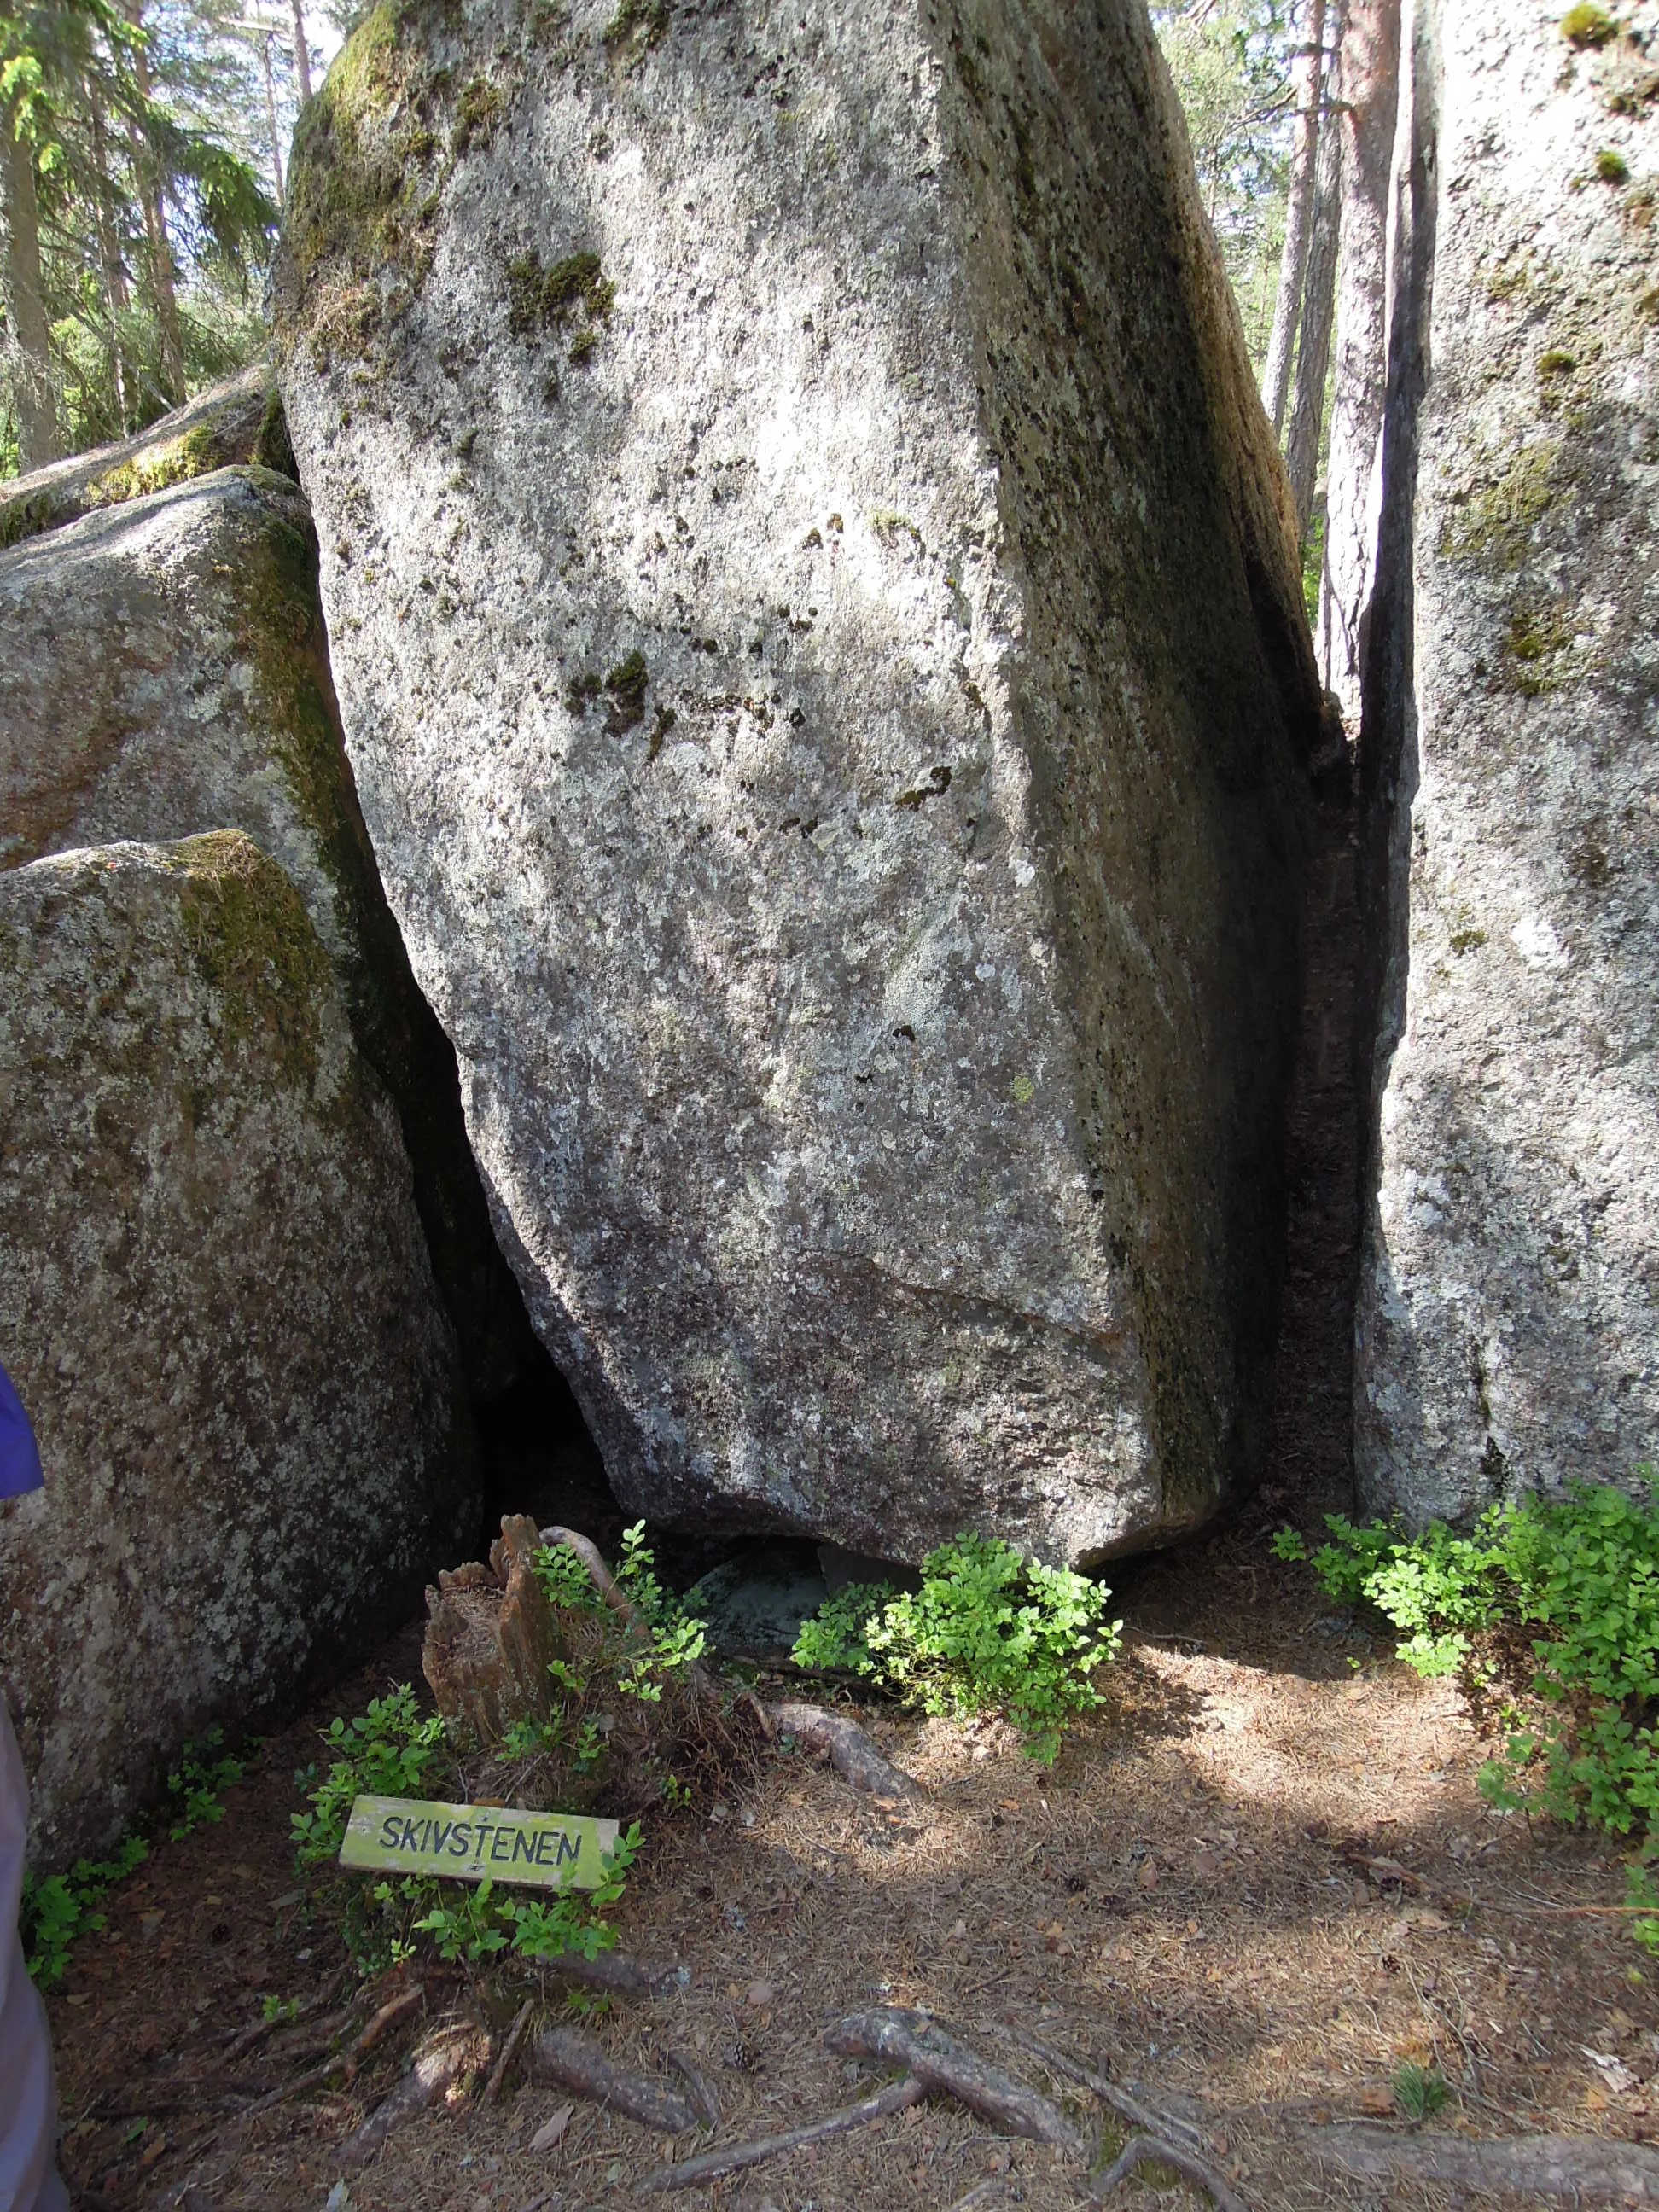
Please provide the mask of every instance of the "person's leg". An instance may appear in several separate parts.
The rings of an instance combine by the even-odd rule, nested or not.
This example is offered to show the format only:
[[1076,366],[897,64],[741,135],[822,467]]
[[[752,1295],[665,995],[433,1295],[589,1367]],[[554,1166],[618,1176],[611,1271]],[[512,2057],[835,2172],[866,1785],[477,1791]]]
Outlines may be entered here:
[[0,1692],[0,2212],[64,2212],[69,2199],[56,2166],[57,2105],[50,2044],[45,2008],[27,1973],[17,1925],[29,1813],[27,1779],[3,1694]]

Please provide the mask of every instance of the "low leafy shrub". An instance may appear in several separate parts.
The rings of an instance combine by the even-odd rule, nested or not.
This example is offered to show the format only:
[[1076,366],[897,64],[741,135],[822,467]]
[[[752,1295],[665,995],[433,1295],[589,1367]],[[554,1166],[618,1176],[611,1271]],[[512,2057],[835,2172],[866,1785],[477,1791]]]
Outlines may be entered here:
[[[376,1972],[413,1955],[417,1936],[429,1936],[443,1958],[478,1965],[507,1950],[530,1960],[550,1960],[574,1950],[590,1958],[616,1943],[615,1931],[602,1915],[624,1892],[626,1873],[642,1840],[636,1824],[623,1836],[607,1863],[607,1880],[599,1889],[523,1899],[487,1881],[476,1886],[420,1875],[375,1881],[362,1875],[343,1877],[337,1889],[346,1947],[363,1974]],[[323,1774],[313,1765],[295,1775],[310,1809],[291,1815],[298,1868],[306,1874],[336,1862],[355,1797],[362,1795],[414,1797],[460,1794],[465,1778],[447,1743],[441,1718],[421,1712],[411,1686],[405,1683],[349,1720],[336,1717],[322,1739],[333,1755]]]
[[1068,1723],[1102,1702],[1091,1675],[1118,1648],[1121,1623],[1104,1620],[1109,1593],[1079,1573],[1026,1560],[1012,1546],[969,1533],[947,1540],[925,1560],[920,1590],[897,1593],[889,1585],[852,1586],[831,1598],[800,1631],[792,1656],[809,1671],[849,1670],[929,1715],[961,1717],[1001,1710],[1018,1729],[1032,1757],[1052,1765]]
[[[60,1984],[78,1939],[105,1929],[107,1917],[97,1908],[110,1891],[124,1881],[149,1856],[149,1843],[137,1829],[125,1837],[106,1860],[78,1860],[67,1874],[41,1876],[25,1872],[21,1896],[20,1926],[27,1969],[38,1986],[47,1990]],[[185,1743],[179,1767],[167,1776],[169,1805],[144,1825],[153,1829],[164,1825],[169,1840],[178,1842],[200,1826],[223,1819],[222,1790],[242,1778],[246,1759],[222,1752],[222,1730],[214,1727],[201,1739]]]
[[[1310,1553],[1302,1536],[1285,1529],[1274,1540],[1280,1558],[1309,1560],[1328,1594],[1337,1601],[1374,1603],[1403,1634],[1397,1655],[1425,1677],[1460,1674],[1474,1693],[1489,1698],[1498,1690],[1505,1733],[1502,1753],[1482,1769],[1481,1790],[1496,1805],[1535,1807],[1567,1823],[1587,1820],[1616,1835],[1643,1834],[1659,1844],[1659,1501],[1653,1469],[1643,1467],[1650,1497],[1643,1502],[1613,1486],[1578,1485],[1564,1499],[1508,1503],[1488,1509],[1468,1535],[1433,1522],[1416,1538],[1379,1521],[1362,1528],[1339,1516],[1327,1516],[1333,1540]],[[1633,1899],[1659,1905],[1638,1868]],[[1530,1653],[1516,1682],[1510,1661],[1517,1648]]]
[[75,1942],[82,1936],[103,1929],[106,1917],[96,1909],[102,1899],[149,1857],[149,1845],[142,1836],[131,1834],[123,1839],[110,1859],[98,1862],[82,1858],[67,1874],[40,1877],[25,1872],[21,1890],[20,1930],[28,1972],[39,1988],[48,1990],[58,1985],[66,1970]]
[[224,1816],[222,1792],[241,1779],[247,1764],[243,1758],[222,1753],[223,1730],[215,1726],[200,1740],[185,1743],[179,1768],[167,1776],[167,1792],[174,1802],[174,1814],[168,1829],[169,1839],[177,1842],[201,1826],[217,1824]]

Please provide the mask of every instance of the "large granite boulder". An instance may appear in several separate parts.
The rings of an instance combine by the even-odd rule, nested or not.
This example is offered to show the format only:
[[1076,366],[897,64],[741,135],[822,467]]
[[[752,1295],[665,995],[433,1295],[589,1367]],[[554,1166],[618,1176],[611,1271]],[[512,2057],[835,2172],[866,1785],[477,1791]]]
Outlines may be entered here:
[[813,0],[767,20],[714,6],[381,5],[340,57],[297,137],[278,297],[289,428],[319,519],[324,588],[349,748],[378,859],[418,978],[459,1052],[471,1134],[534,1322],[574,1385],[624,1504],[674,1521],[805,1528],[867,1553],[912,1558],[965,1524],[1078,1559],[1160,1539],[1203,1519],[1255,1449],[1273,1335],[1282,1239],[1281,1114],[1296,1024],[1302,794],[1318,705],[1280,474],[1141,0],[860,10]]
[[[1655,76],[1638,46],[1592,9],[1559,20],[1518,0],[1442,10],[1437,48],[1420,35],[1407,61],[1418,161],[1406,186],[1419,272],[1432,246],[1431,320],[1401,330],[1395,393],[1411,401],[1413,358],[1426,362],[1415,508],[1415,705],[1401,708],[1395,756],[1378,745],[1375,780],[1376,927],[1389,956],[1376,1081],[1376,1147],[1358,1320],[1356,1448],[1363,1496],[1416,1518],[1465,1513],[1497,1493],[1626,1476],[1659,1443],[1659,580],[1649,553],[1659,476]],[[1384,586],[1385,616],[1409,637],[1409,597]],[[1414,282],[1408,270],[1394,286],[1410,320]],[[1410,501],[1406,480],[1386,487],[1385,506]],[[1391,450],[1410,457],[1409,422]]]
[[33,1776],[37,1849],[49,1864],[109,1841],[188,1735],[216,1719],[246,1720],[414,1605],[428,1567],[471,1538],[480,1506],[453,1339],[437,1297],[397,1121],[382,1085],[356,1048],[334,969],[295,888],[243,833],[229,831],[171,844],[121,843],[51,857],[0,874],[0,1342],[40,1437],[48,1487],[0,1513],[0,1666]]
[[475,1394],[488,1398],[513,1378],[528,1336],[520,1304],[496,1247],[463,1125],[453,1053],[415,984],[378,878],[341,740],[317,587],[317,545],[306,500],[292,479],[254,465],[226,467],[88,510],[0,552],[0,634],[5,637],[6,679],[0,690],[0,868],[53,852],[122,840],[166,841],[234,826],[246,831],[292,880],[337,972],[358,1045],[388,1088],[401,1124],[441,1288]]

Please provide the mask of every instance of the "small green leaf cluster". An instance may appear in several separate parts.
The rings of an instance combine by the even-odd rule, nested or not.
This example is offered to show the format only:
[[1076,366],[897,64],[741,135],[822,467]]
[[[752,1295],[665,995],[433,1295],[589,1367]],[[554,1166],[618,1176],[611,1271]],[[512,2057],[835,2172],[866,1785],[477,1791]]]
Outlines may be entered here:
[[925,1560],[920,1589],[897,1593],[887,1585],[854,1586],[833,1596],[800,1631],[793,1656],[807,1669],[848,1668],[929,1715],[958,1717],[1002,1711],[1020,1731],[1030,1755],[1052,1765],[1068,1723],[1102,1703],[1091,1674],[1117,1650],[1121,1623],[1104,1620],[1109,1593],[1081,1574],[1025,1559],[1012,1546],[966,1532],[942,1545]]
[[222,1790],[240,1781],[246,1770],[246,1760],[230,1753],[213,1759],[210,1754],[222,1751],[223,1731],[216,1725],[202,1739],[185,1743],[179,1768],[167,1775],[167,1790],[176,1807],[168,1831],[170,1839],[177,1842],[201,1826],[216,1824],[223,1818]]
[[[636,1626],[631,1632],[618,1621],[616,1639],[602,1639],[584,1664],[556,1660],[549,1670],[562,1696],[560,1713],[549,1723],[520,1723],[505,1745],[509,1756],[565,1742],[584,1770],[597,1764],[605,1748],[597,1718],[584,1710],[597,1691],[659,1705],[666,1684],[699,1662],[707,1649],[706,1628],[697,1616],[659,1583],[641,1521],[625,1530],[615,1580],[632,1607]],[[605,1616],[609,1610],[577,1553],[562,1545],[544,1548],[537,1559],[537,1577],[555,1608]]]
[[[1650,1492],[1644,1502],[1614,1486],[1577,1485],[1563,1498],[1492,1506],[1466,1536],[1433,1522],[1416,1538],[1380,1522],[1362,1529],[1337,1515],[1327,1517],[1334,1540],[1311,1554],[1311,1565],[1328,1595],[1344,1603],[1364,1599],[1377,1606],[1404,1634],[1398,1655],[1425,1676],[1461,1674],[1480,1681],[1474,1638],[1492,1629],[1532,1631],[1531,1724],[1515,1708],[1503,1754],[1483,1771],[1482,1788],[1492,1802],[1514,1807],[1528,1802],[1570,1823],[1583,1819],[1620,1836],[1659,1828],[1659,1500],[1653,1469],[1642,1468]],[[1286,1530],[1275,1541],[1280,1558],[1308,1559],[1304,1540]]]
[[99,1862],[82,1858],[67,1874],[38,1877],[26,1871],[22,1879],[19,1929],[28,1971],[36,1985],[46,1990],[56,1987],[63,1978],[75,1942],[82,1936],[103,1929],[106,1917],[96,1908],[108,1891],[125,1880],[149,1855],[144,1838],[131,1833],[123,1839],[110,1859]]
[[[431,1898],[423,1917],[413,1922],[414,1931],[431,1936],[442,1959],[477,1966],[506,1951],[532,1962],[550,1962],[572,1952],[591,1960],[616,1943],[615,1930],[601,1917],[604,1908],[617,1902],[624,1893],[628,1872],[643,1841],[639,1824],[634,1823],[605,1858],[605,1880],[594,1890],[525,1899],[500,1890],[489,1879],[473,1887],[434,1881],[404,1881],[401,1890],[428,1892]],[[392,1885],[381,1883],[374,1894],[390,1891]]]
[[1392,2086],[1396,2106],[1401,2113],[1412,2120],[1420,2120],[1435,2116],[1446,2106],[1449,2087],[1438,2067],[1425,2068],[1415,2062],[1403,2062],[1393,2071]]
[[297,1771],[295,1782],[306,1791],[311,1810],[290,1816],[298,1864],[301,1869],[336,1859],[343,1839],[352,1803],[358,1795],[417,1797],[436,1766],[447,1759],[441,1717],[422,1715],[410,1685],[406,1684],[370,1703],[365,1711],[350,1720],[333,1718],[323,1740],[335,1757],[320,1781],[315,1765]]

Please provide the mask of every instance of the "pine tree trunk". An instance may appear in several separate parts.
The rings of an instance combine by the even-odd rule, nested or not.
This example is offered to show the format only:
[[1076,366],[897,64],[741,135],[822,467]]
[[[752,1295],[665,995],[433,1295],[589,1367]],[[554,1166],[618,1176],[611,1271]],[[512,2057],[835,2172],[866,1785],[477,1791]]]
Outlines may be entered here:
[[1380,488],[1379,468],[1386,373],[1386,274],[1390,176],[1399,89],[1401,0],[1348,0],[1341,49],[1341,195],[1332,423],[1328,473],[1326,546],[1318,642],[1322,680],[1337,696],[1351,727],[1358,722],[1362,658],[1373,579]]
[[1278,292],[1263,382],[1263,399],[1277,434],[1282,431],[1290,385],[1291,362],[1303,299],[1321,128],[1322,56],[1324,40],[1325,0],[1310,0],[1307,48],[1298,59],[1296,78],[1299,98]]
[[46,307],[39,240],[38,211],[33,158],[29,147],[17,137],[9,109],[0,108],[0,195],[3,199],[6,249],[5,267],[8,313],[19,364],[16,382],[21,466],[24,472],[58,459],[62,453],[50,352],[50,327]]
[[[151,149],[135,124],[129,123],[130,139],[145,228],[150,276],[160,341],[162,394],[171,407],[181,404],[185,396],[186,375],[173,253],[167,228],[163,183]],[[148,103],[150,88],[149,63],[142,44],[134,51],[134,79],[142,100]],[[128,16],[135,28],[143,29],[143,0],[129,0]]]
[[82,86],[91,126],[95,176],[94,184],[99,252],[110,325],[111,366],[121,434],[128,435],[137,427],[134,406],[134,395],[125,351],[123,321],[130,302],[130,292],[111,196],[107,134],[103,105],[94,83],[88,80]]
[[274,33],[267,33],[262,44],[264,90],[277,201],[281,202],[284,194],[284,177],[274,88],[271,53]]
[[[1341,143],[1334,125],[1341,98],[1340,46],[1324,74],[1322,100],[1328,124],[1321,135],[1314,211],[1304,284],[1294,400],[1286,456],[1300,538],[1305,543],[1313,506],[1324,419],[1337,272],[1341,188]],[[1334,27],[1340,41],[1341,9],[1339,0]]]
[[303,0],[291,0],[295,29],[294,52],[301,104],[309,101],[313,95],[309,54],[303,9]]

